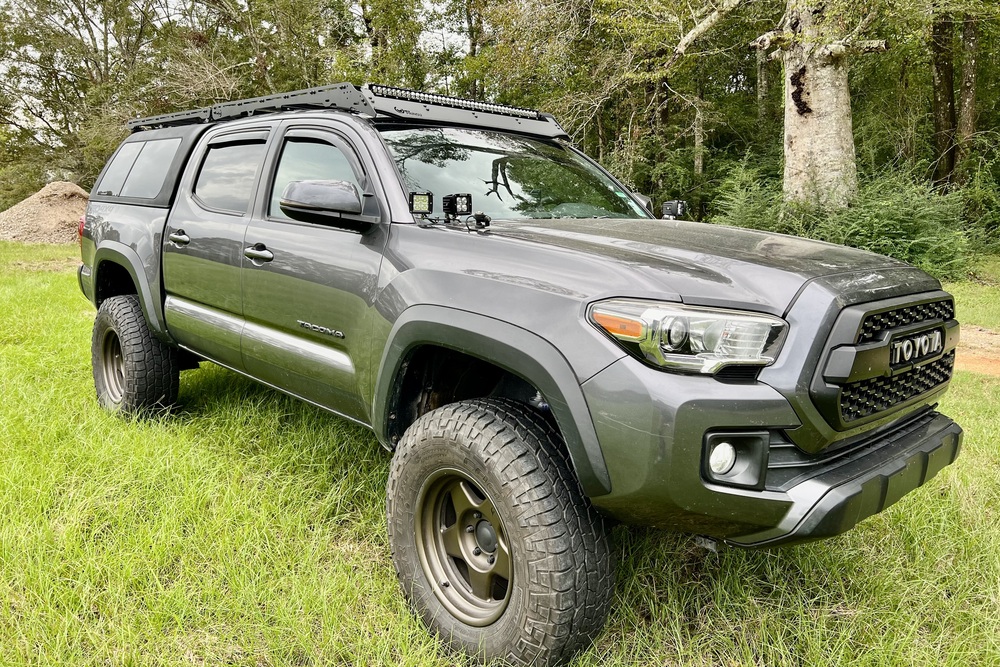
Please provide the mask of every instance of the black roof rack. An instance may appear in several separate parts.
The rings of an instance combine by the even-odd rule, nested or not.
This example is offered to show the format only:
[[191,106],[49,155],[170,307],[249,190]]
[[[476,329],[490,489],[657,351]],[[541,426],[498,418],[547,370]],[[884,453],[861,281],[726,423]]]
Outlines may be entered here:
[[416,120],[459,125],[470,125],[551,137],[567,137],[566,133],[553,116],[532,109],[478,101],[373,84],[359,88],[347,82],[333,85],[223,103],[208,107],[127,121],[127,128],[133,132],[150,129],[213,122],[282,111],[309,109],[333,109],[350,112],[371,118],[386,117],[403,122]]
[[258,114],[301,109],[327,108],[348,111],[374,117],[375,112],[368,100],[357,87],[347,82],[333,85],[223,103],[209,107],[128,121],[126,125],[133,132],[145,129],[200,123],[239,118]]

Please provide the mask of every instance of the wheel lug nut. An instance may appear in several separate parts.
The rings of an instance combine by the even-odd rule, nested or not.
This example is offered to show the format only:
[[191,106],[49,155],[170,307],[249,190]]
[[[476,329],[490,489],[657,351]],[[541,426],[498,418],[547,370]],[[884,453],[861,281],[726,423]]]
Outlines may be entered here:
[[474,512],[473,516],[476,520],[477,519],[481,518],[482,514],[478,512]]
[[482,552],[480,548],[479,547],[475,547],[473,551],[474,555],[478,556],[481,555]]
[[475,529],[474,528],[472,525],[470,525],[466,527],[466,532],[469,533],[473,533]]
[[494,564],[495,560],[496,560],[494,555],[490,555],[488,559],[489,564]]

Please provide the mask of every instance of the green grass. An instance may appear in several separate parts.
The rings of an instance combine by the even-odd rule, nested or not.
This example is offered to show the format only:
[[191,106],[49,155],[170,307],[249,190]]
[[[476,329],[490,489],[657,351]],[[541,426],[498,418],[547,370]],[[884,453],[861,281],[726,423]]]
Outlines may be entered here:
[[[367,431],[212,366],[182,374],[181,411],[168,417],[125,422],[98,409],[90,377],[89,342],[93,311],[75,286],[75,248],[34,247],[0,243],[0,565],[0,665],[347,665],[456,665],[409,613],[398,591],[385,537],[383,496],[389,458]],[[821,543],[767,551],[703,551],[688,537],[649,530],[617,528],[614,534],[619,567],[618,595],[606,630],[579,665],[995,665],[1000,659],[1000,378],[959,372],[942,408],[968,429],[962,458],[923,488],[846,535]]]
[[979,259],[972,272],[973,280],[947,284],[945,288],[955,296],[957,317],[962,323],[974,325],[1000,332],[1000,257],[988,256]]

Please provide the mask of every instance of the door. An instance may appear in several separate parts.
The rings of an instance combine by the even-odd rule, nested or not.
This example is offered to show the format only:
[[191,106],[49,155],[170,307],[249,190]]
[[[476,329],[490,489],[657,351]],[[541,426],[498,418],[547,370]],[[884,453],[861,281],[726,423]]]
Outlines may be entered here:
[[257,128],[253,130],[225,131],[208,136],[192,157],[181,183],[164,233],[163,246],[163,276],[165,295],[165,318],[168,331],[177,342],[217,362],[239,370],[243,368],[240,342],[243,326],[241,271],[250,205],[262,171],[269,130]]
[[256,256],[243,259],[243,305],[246,322],[241,343],[246,372],[264,381],[348,417],[369,424],[368,408],[360,396],[359,377],[366,373],[370,347],[371,312],[385,237],[385,225],[377,224],[364,233],[291,220],[281,212],[278,202],[286,185],[293,180],[343,180],[353,183],[363,195],[364,215],[378,221],[380,208],[368,169],[346,135],[328,128],[291,123],[286,127],[267,170],[269,177],[247,230],[245,248]]

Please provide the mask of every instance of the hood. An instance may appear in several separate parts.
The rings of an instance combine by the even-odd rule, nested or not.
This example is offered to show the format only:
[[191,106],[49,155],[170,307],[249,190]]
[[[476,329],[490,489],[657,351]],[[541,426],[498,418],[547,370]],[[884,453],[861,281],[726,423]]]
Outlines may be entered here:
[[495,238],[540,244],[565,250],[561,258],[554,258],[552,270],[555,275],[564,269],[575,278],[574,289],[591,297],[615,295],[672,299],[695,305],[724,307],[753,306],[758,310],[782,315],[808,281],[839,275],[852,275],[852,283],[866,284],[866,290],[878,292],[879,285],[899,287],[908,283],[937,284],[924,273],[902,262],[881,255],[837,245],[790,236],[711,224],[668,220],[550,219],[492,222],[489,234]]

